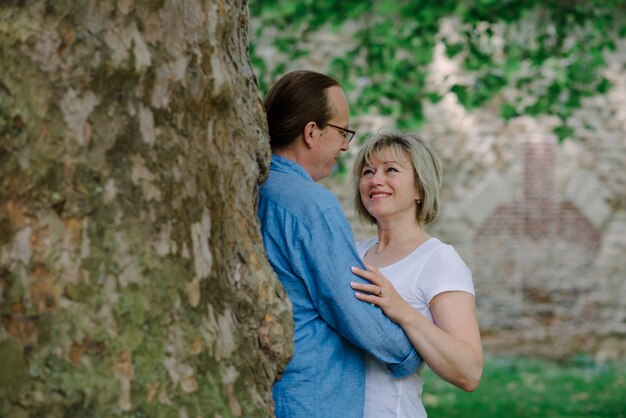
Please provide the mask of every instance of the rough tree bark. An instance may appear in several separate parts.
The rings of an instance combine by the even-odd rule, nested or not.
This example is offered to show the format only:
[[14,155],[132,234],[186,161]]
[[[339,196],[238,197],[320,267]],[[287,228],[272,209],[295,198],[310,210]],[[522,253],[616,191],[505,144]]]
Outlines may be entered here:
[[271,415],[270,385],[291,354],[292,323],[289,305],[264,256],[255,210],[258,184],[268,172],[269,151],[264,117],[247,52],[247,6],[244,0],[79,1],[14,0],[0,3],[0,416],[22,417],[37,416],[261,417]]

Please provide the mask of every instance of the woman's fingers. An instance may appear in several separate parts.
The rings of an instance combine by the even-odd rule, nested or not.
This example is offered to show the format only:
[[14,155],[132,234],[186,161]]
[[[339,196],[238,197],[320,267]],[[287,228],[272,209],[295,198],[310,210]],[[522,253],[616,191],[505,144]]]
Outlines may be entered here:
[[367,270],[356,267],[352,267],[352,272],[357,275],[367,280],[371,283],[351,282],[351,287],[356,291],[355,296],[359,299],[382,307],[386,303],[385,295],[390,286],[386,286],[387,280],[377,268],[366,263]]
[[380,286],[370,284],[355,282],[350,282],[351,286],[353,289],[361,291],[370,293],[375,295],[379,295],[381,290]]
[[368,270],[375,273],[379,275],[382,275],[377,267],[370,264],[364,263],[364,264]]
[[379,305],[382,301],[382,299],[375,296],[366,294],[364,293],[356,292],[355,295],[356,298],[362,301],[370,303],[373,305],[381,306]]
[[353,273],[369,281],[374,284],[379,285],[380,283],[380,279],[379,272],[375,272],[361,269],[357,267],[352,267],[351,269]]

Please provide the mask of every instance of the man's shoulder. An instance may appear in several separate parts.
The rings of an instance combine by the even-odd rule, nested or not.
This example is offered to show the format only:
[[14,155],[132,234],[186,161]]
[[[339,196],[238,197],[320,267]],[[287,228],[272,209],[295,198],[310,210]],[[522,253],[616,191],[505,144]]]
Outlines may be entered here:
[[267,180],[261,185],[260,192],[260,198],[271,201],[275,204],[289,207],[306,209],[313,211],[324,210],[339,207],[339,202],[333,193],[321,185],[301,177],[278,171],[271,171]]

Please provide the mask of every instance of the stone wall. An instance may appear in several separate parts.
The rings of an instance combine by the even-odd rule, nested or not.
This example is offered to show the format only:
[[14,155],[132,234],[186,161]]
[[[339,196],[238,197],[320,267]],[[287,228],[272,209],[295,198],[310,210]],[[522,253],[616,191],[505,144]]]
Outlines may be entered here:
[[[553,130],[559,120],[550,116],[533,118],[525,116],[506,121],[499,117],[498,97],[481,109],[468,111],[459,104],[454,94],[448,92],[439,103],[425,103],[426,123],[419,133],[435,146],[444,164],[443,206],[441,216],[429,229],[432,234],[455,246],[472,270],[476,287],[479,318],[485,351],[498,354],[535,355],[553,358],[566,358],[578,352],[590,353],[601,359],[626,358],[626,39],[616,39],[617,49],[607,56],[609,64],[604,74],[613,84],[607,94],[586,99],[567,123],[574,127],[574,137],[559,144]],[[461,63],[446,57],[440,44],[436,50],[429,85],[441,86],[443,92],[454,79],[464,77]],[[375,234],[373,230],[360,224],[353,212],[351,180],[330,179],[325,182],[339,196],[352,223],[357,240]],[[352,119],[359,131],[375,132],[379,127],[393,127],[393,121],[371,115]],[[318,56],[310,61],[293,63],[291,68],[310,68],[324,71]],[[503,96],[521,92],[502,91]],[[358,144],[350,149],[356,153]]]

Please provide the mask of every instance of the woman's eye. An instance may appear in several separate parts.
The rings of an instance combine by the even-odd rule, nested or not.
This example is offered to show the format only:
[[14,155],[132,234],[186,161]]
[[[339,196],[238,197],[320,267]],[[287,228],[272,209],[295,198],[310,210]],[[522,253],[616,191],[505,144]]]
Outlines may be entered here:
[[373,172],[371,169],[366,169],[362,171],[362,176],[370,175],[374,173]]
[[387,170],[387,172],[398,172],[398,170],[394,167],[388,167]]

